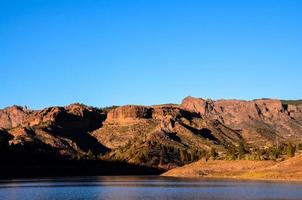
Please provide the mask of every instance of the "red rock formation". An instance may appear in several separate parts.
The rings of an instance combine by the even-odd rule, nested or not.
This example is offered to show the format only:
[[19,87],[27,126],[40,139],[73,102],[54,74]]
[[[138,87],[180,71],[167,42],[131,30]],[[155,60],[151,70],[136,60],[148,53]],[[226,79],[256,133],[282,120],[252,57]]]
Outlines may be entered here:
[[150,107],[142,106],[129,105],[125,106],[122,106],[114,109],[110,111],[109,112],[107,116],[107,121],[123,121],[139,119],[145,119],[152,118],[152,110]]
[[82,152],[82,150],[87,152],[90,148],[96,152],[100,152],[105,149],[101,144],[97,143],[97,140],[88,133],[101,127],[106,115],[99,109],[79,104],[72,104],[65,107],[51,107],[36,111],[30,111],[21,107],[10,107],[0,111],[1,118],[0,123],[0,129],[7,129],[3,132],[11,135],[10,144],[22,144],[34,142],[35,143],[42,143],[57,149],[61,152],[75,153],[75,151]]
[[245,121],[256,120],[271,119],[279,117],[280,115],[284,115],[285,110],[280,100],[267,99],[269,100],[255,100],[251,101],[235,100],[219,100],[215,101],[211,100],[205,100],[200,98],[186,97],[183,101],[181,105],[186,109],[193,110],[191,111],[199,112],[201,115],[208,116],[219,119],[227,125],[231,125],[233,124],[237,125]]
[[21,124],[26,127],[29,127],[39,125],[47,124],[47,123],[51,124],[55,124],[62,127],[72,129],[89,130],[93,130],[97,128],[102,126],[102,122],[103,122],[105,118],[105,114],[101,113],[101,111],[91,107],[86,106],[79,104],[72,104],[65,107],[51,107],[38,111],[32,113],[25,118]]
[[210,100],[206,100],[199,98],[188,97],[183,100],[181,105],[183,108],[197,112],[206,117],[212,119],[216,119],[233,129],[240,130],[247,132],[252,132],[260,134],[267,134],[268,137],[275,137],[277,136],[283,138],[301,138],[302,128],[301,118],[302,114],[300,106],[288,105],[290,106],[283,105],[282,101],[271,99],[264,99],[248,101],[238,100],[220,100],[214,101]]
[[19,106],[11,106],[13,107],[8,107],[4,109],[0,109],[0,128],[8,129],[13,128],[18,126],[25,120],[26,116],[33,112],[29,110]]
[[287,110],[290,116],[295,119],[301,122],[302,120],[302,104],[298,105],[289,105],[287,106]]

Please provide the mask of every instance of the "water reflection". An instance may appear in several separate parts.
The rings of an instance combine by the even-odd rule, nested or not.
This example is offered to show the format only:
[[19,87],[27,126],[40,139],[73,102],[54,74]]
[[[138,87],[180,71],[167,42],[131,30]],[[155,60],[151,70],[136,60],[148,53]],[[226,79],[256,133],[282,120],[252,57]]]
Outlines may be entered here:
[[48,200],[72,200],[77,199],[82,200],[86,199],[109,200],[115,200],[122,199],[126,200],[161,199],[159,200],[169,199],[178,200],[187,199],[220,200],[218,199],[245,200],[254,200],[258,199],[275,200],[287,200],[302,199],[302,183],[269,182],[257,181],[243,181],[196,179],[170,178],[160,177],[145,176],[143,177],[94,177],[43,179],[34,179],[14,180],[0,181],[0,199],[11,200],[39,200],[43,199]]

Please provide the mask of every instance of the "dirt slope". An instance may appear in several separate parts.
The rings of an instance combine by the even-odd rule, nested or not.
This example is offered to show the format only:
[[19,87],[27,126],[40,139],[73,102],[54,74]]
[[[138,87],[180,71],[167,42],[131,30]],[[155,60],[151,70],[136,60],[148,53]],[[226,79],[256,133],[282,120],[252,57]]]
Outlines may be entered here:
[[239,160],[231,161],[221,160],[199,161],[177,168],[171,170],[161,175],[164,176],[187,177],[201,177],[224,178],[253,179],[274,180],[291,180],[302,181],[302,154],[297,156],[286,160],[281,162],[271,161],[255,161]]

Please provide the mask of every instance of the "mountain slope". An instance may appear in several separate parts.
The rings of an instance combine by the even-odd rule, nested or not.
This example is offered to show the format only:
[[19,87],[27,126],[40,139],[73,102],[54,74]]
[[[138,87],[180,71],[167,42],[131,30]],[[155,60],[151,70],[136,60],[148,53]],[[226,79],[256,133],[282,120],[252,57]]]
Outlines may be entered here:
[[234,161],[218,160],[214,160],[206,161],[202,160],[174,169],[173,169],[161,175],[164,176],[187,177],[199,177],[232,178],[254,179],[275,180],[302,180],[302,154],[297,156],[281,162],[271,161],[258,161],[238,160]]
[[[61,159],[86,161],[119,162],[125,163],[135,166],[144,166],[159,169],[167,170],[193,162],[203,158],[207,160],[211,158],[228,159],[241,158],[242,154],[248,154],[257,153],[259,158],[264,159],[276,158],[276,155],[270,156],[264,155],[262,151],[273,150],[278,146],[285,148],[284,144],[291,143],[296,144],[302,140],[302,105],[298,102],[265,99],[249,101],[235,100],[205,100],[200,98],[186,97],[180,106],[171,104],[152,106],[139,106],[131,105],[101,109],[74,103],[65,107],[51,107],[40,110],[31,110],[17,106],[13,106],[0,110],[0,148],[4,149],[9,156],[11,152],[13,157],[19,155],[28,159],[39,163],[39,159],[44,155]],[[11,163],[11,158],[6,161]]]

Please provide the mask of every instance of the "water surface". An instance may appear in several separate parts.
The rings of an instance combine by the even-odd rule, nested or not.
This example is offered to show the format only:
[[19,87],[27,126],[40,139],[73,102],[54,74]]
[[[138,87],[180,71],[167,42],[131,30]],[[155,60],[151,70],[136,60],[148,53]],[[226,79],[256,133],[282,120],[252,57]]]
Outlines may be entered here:
[[222,199],[231,200],[280,200],[298,200],[302,199],[302,183],[276,182],[252,181],[220,180],[198,179],[170,178],[153,176],[131,177],[111,177],[88,177],[45,179],[36,179],[4,180],[0,181],[0,199],[11,200],[82,200],[90,199],[103,200],[142,200],[155,199],[164,200],[168,199],[179,200],[189,199],[190,200],[200,199],[205,200],[218,200]]

